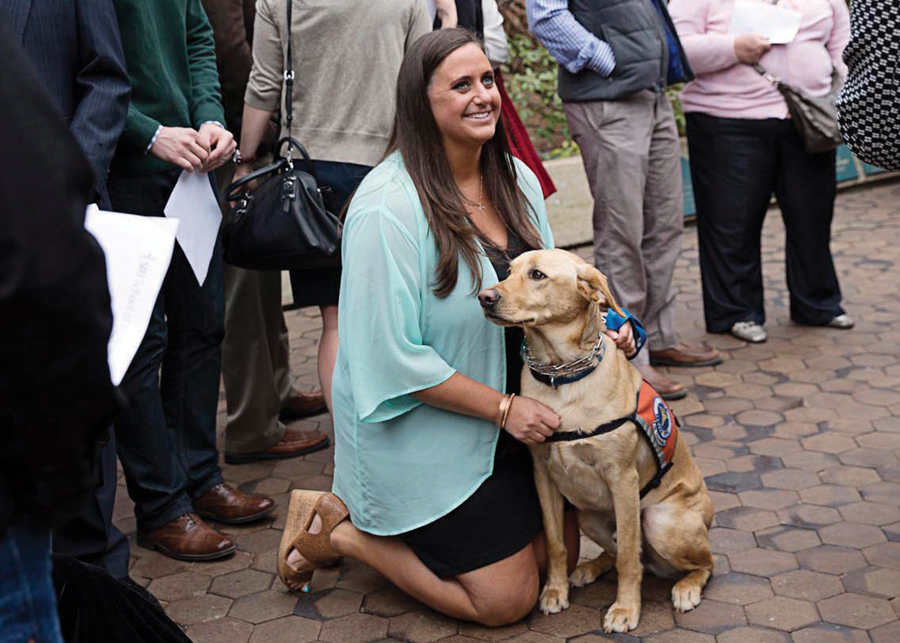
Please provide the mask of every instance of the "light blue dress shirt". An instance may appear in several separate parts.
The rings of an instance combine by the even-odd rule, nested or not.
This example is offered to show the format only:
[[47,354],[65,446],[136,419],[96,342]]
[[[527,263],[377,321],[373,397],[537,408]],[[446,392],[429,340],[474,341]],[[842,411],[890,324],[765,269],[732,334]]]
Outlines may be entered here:
[[[334,492],[348,505],[355,527],[376,535],[396,535],[430,523],[462,504],[492,472],[498,430],[491,421],[469,417],[421,403],[410,394],[443,383],[457,371],[502,392],[506,381],[504,329],[486,320],[473,290],[472,276],[464,261],[460,261],[456,288],[445,298],[437,298],[432,290],[438,253],[415,188],[397,152],[375,167],[361,183],[349,208],[343,232],[342,253],[343,267],[339,304],[339,348],[333,382],[335,445]],[[546,248],[554,246],[540,185],[532,171],[515,159],[518,182]],[[476,291],[499,281],[488,258],[481,256],[482,281]]]
[[587,68],[604,77],[608,77],[614,69],[616,63],[614,53],[610,45],[599,38],[580,24],[569,10],[567,0],[527,0],[526,5],[529,27],[558,63],[571,73],[576,74]]

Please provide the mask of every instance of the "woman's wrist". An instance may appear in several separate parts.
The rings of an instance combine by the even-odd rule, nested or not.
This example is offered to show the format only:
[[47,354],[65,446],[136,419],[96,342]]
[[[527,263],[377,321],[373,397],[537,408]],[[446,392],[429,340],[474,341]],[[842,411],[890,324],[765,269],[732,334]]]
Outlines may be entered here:
[[516,394],[512,393],[510,394],[503,394],[500,400],[495,418],[495,424],[497,428],[502,430],[505,429],[511,407]]

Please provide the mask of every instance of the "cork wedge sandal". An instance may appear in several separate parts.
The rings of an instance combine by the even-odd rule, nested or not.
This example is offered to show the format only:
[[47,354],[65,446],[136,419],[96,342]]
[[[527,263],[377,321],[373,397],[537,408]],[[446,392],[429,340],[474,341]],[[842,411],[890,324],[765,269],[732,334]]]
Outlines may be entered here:
[[[302,490],[294,490],[291,494],[286,523],[279,549],[278,560],[278,574],[284,584],[292,590],[301,592],[317,568],[333,566],[342,558],[334,552],[330,545],[330,534],[334,527],[349,516],[348,510],[342,501],[333,494],[326,492]],[[295,570],[287,564],[289,554],[295,549],[313,568],[306,570]],[[321,528],[316,534],[308,532],[316,515],[320,516]]]

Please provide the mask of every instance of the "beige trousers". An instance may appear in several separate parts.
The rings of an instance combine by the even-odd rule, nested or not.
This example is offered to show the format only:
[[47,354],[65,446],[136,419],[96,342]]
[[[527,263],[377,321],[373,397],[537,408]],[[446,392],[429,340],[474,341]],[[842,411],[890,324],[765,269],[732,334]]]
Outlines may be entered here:
[[[574,140],[579,145],[594,201],[593,218],[595,266],[609,277],[612,291],[617,300],[645,325],[649,350],[664,350],[677,344],[672,276],[681,245],[683,217],[680,145],[673,111],[666,95],[645,91],[619,101],[567,102],[564,108]],[[649,363],[648,350],[643,350],[635,361],[639,364]]]
[[[285,425],[278,420],[283,402],[293,392],[289,360],[288,333],[282,310],[281,272],[245,270],[225,264],[225,336],[223,344],[222,369],[226,397],[227,417],[225,436],[225,452],[238,454],[262,451],[278,443],[284,435]],[[229,163],[215,172],[224,208],[224,193],[234,174],[234,164]]]

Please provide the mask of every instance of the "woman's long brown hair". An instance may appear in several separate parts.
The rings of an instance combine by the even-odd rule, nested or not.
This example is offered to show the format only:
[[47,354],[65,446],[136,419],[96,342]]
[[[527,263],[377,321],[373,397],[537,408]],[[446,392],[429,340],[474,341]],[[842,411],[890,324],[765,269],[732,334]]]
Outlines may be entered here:
[[[438,262],[436,266],[434,292],[437,297],[447,297],[457,284],[460,254],[473,275],[473,294],[481,288],[482,274],[479,259],[481,252],[477,240],[485,240],[470,220],[465,205],[466,200],[454,179],[430,105],[428,89],[435,70],[448,55],[471,42],[482,47],[476,36],[466,29],[454,28],[432,32],[418,39],[406,53],[398,75],[396,110],[386,156],[399,150],[407,170],[415,186],[438,250]],[[537,249],[543,246],[542,239],[525,209],[526,197],[517,184],[517,176],[502,119],[498,119],[495,136],[483,145],[480,163],[486,193],[490,198],[507,229],[515,233],[527,246]]]

